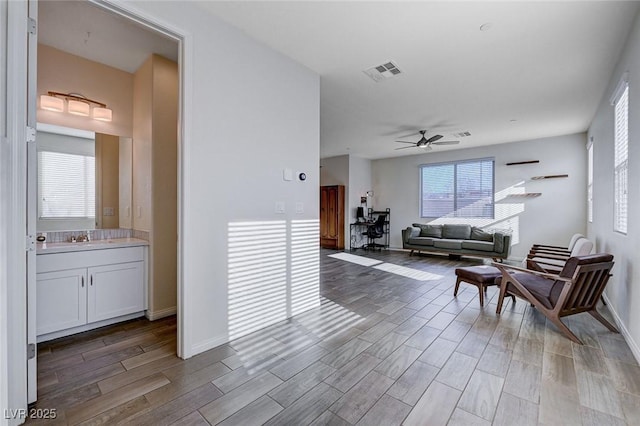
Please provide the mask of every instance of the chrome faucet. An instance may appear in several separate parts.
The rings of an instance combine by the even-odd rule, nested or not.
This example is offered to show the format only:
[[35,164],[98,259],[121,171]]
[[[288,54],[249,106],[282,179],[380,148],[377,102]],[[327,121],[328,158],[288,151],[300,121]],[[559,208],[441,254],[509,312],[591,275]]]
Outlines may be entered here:
[[81,234],[77,236],[76,239],[77,242],[82,242],[89,241],[88,235],[85,235]]

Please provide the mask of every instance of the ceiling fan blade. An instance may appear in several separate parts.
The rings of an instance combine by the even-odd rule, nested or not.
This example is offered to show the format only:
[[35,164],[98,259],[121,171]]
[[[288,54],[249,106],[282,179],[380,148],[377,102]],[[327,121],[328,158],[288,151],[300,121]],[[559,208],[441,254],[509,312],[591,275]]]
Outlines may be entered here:
[[400,150],[410,148],[414,148],[415,146],[415,145],[413,146],[407,146],[394,149],[395,150]]
[[441,135],[434,135],[426,140],[427,143],[431,143],[439,140],[443,138],[443,136]]
[[401,141],[399,140],[394,142],[403,143],[407,143],[415,145],[416,143],[417,142]]
[[433,144],[438,145],[451,145],[458,144],[461,142],[459,141],[442,141],[438,142],[433,142]]

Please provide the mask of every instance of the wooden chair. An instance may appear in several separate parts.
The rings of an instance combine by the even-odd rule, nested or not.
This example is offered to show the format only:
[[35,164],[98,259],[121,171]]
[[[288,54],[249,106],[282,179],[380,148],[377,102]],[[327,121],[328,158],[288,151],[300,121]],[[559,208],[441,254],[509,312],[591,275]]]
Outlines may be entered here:
[[555,253],[557,254],[530,251],[530,252],[526,260],[526,265],[527,269],[554,274],[558,274],[562,269],[567,261],[571,257],[582,256],[590,254],[593,249],[593,242],[583,237],[579,237],[575,242],[570,252],[565,254]]
[[557,326],[565,335],[578,344],[582,343],[559,318],[584,312],[589,313],[611,331],[618,333],[617,329],[604,318],[595,308],[611,275],[610,272],[614,264],[612,254],[594,254],[582,256],[572,257],[568,260],[559,274],[552,274],[510,266],[498,263],[493,263],[502,273],[501,285],[496,314],[500,315],[505,295],[516,296],[529,302]]
[[577,233],[572,236],[567,246],[566,247],[550,245],[538,244],[533,244],[530,250],[530,254],[538,253],[543,254],[567,255],[571,255],[570,254],[578,240],[585,237],[584,235]]

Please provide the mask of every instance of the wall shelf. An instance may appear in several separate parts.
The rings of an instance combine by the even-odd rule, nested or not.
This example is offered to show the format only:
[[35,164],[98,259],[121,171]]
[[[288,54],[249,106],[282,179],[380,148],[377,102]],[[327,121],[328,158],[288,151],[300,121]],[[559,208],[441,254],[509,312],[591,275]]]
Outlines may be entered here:
[[550,179],[557,178],[567,178],[568,176],[568,174],[559,174],[557,175],[553,175],[539,176],[535,176],[530,179],[534,180]]
[[510,194],[505,197],[505,199],[514,198],[531,198],[538,197],[542,195],[542,193],[536,192],[534,193],[524,193]]
[[506,163],[506,166],[520,165],[529,164],[533,164],[541,162],[538,160],[530,160],[528,161],[514,162]]

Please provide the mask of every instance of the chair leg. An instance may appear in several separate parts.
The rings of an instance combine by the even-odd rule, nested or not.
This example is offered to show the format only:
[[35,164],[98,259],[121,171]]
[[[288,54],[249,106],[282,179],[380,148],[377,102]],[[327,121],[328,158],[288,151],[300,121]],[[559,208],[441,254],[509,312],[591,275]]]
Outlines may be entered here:
[[461,280],[462,279],[458,277],[456,281],[456,283],[454,289],[454,297],[456,297],[458,292]]
[[558,318],[554,318],[546,317],[548,318],[552,321],[554,325],[560,329],[569,339],[578,344],[583,345],[582,341]]
[[612,332],[619,333],[619,330],[603,317],[598,311],[594,309],[595,310],[588,311],[590,314]]
[[484,305],[484,296],[483,287],[485,287],[481,284],[478,285],[479,292],[480,306],[483,307]]
[[[497,304],[496,314],[499,315],[501,314],[502,307],[505,295],[506,294],[507,284],[504,278],[504,276],[502,281],[503,281],[500,286],[500,291]],[[515,304],[515,300],[514,298],[514,302]]]

